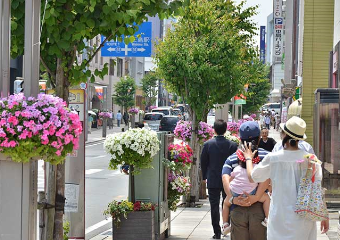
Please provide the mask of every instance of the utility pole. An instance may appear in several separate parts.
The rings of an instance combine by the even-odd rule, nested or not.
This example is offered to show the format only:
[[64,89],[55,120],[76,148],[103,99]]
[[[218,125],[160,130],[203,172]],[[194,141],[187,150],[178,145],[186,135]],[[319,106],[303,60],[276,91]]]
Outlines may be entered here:
[[[39,92],[39,83],[40,51],[40,12],[41,4],[40,0],[25,0],[25,31],[24,54],[24,93],[26,97],[37,96]],[[27,190],[28,199],[22,203],[28,206],[28,212],[23,211],[23,220],[25,224],[23,224],[23,233],[28,231],[28,238],[25,239],[34,240],[38,237],[36,236],[37,222],[37,177],[38,173],[37,165],[37,161],[30,161],[30,164],[24,164],[23,168],[29,170],[23,173],[29,175],[24,177],[28,180],[23,183],[24,187],[23,189],[24,195]]]
[[0,68],[1,72],[0,76],[1,86],[1,97],[5,97],[8,96],[10,87],[9,88],[10,80],[10,19],[11,1],[9,0],[2,0],[0,4],[0,9],[1,15],[0,13],[1,23],[0,29],[1,37],[0,43],[1,53]]
[[[14,162],[8,157],[1,154],[0,163],[0,174],[1,178],[0,193],[0,205],[1,219],[5,220],[0,222],[0,229],[1,235],[7,239],[20,240],[36,240],[37,220],[37,163],[34,159],[29,163],[18,163]],[[25,72],[24,76],[25,80],[24,85],[25,96],[36,96],[39,90],[38,79],[33,79],[32,73],[39,74],[39,58],[33,58],[33,30],[39,29],[40,19],[40,0],[25,0],[25,7]],[[2,0],[0,3],[0,53],[1,57],[0,62],[0,78],[1,96],[4,97],[8,96],[10,83],[10,23],[11,9],[10,0]],[[39,40],[39,31],[34,37]],[[36,50],[39,55],[39,43]],[[36,16],[35,21],[32,16]]]

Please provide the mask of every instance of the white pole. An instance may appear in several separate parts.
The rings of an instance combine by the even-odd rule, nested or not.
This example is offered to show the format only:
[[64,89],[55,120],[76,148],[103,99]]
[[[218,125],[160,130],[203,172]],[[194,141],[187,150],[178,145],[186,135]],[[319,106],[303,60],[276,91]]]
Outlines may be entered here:
[[1,75],[1,95],[4,97],[8,95],[9,94],[10,74],[10,8],[11,4],[10,0],[3,0],[2,3],[2,7],[0,7],[2,12],[1,14],[2,20],[2,35],[1,33],[2,41],[2,51],[1,56],[2,60]]

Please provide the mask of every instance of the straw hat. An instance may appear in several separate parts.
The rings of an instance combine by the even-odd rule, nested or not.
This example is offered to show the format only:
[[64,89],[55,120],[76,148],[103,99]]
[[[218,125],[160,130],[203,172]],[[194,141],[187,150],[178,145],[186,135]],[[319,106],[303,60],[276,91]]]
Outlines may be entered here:
[[289,119],[286,123],[281,123],[280,126],[283,131],[288,135],[293,138],[299,140],[304,140],[308,137],[305,134],[306,128],[306,124],[304,120],[298,117],[294,116],[293,117]]

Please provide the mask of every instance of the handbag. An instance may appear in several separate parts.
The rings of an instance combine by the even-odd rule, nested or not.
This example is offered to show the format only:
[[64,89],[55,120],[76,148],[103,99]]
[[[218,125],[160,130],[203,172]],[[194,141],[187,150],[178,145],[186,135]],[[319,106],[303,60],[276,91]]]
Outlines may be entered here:
[[[321,221],[329,219],[327,209],[324,198],[324,190],[321,184],[321,180],[315,180],[316,166],[314,165],[319,163],[313,163],[310,161],[308,156],[307,158],[310,167],[307,170],[305,176],[302,176],[300,180],[297,198],[295,209],[295,212],[301,217],[313,221]],[[301,164],[300,169],[301,171]]]

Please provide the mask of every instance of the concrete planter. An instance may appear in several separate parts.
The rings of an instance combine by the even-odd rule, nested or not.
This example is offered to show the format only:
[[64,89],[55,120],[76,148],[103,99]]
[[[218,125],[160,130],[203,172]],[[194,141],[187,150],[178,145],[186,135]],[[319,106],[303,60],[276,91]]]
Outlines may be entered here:
[[154,221],[154,211],[138,211],[136,212],[132,212],[128,214],[127,219],[122,216],[120,226],[118,229],[113,223],[113,231],[112,236],[114,240],[155,240]]
[[15,240],[32,239],[36,239],[37,199],[37,160],[40,158],[35,158],[31,161],[27,163],[20,163],[14,162],[10,156],[0,153],[0,211],[1,219],[6,219],[6,221],[0,221],[0,231],[1,235],[0,239],[11,239]]

